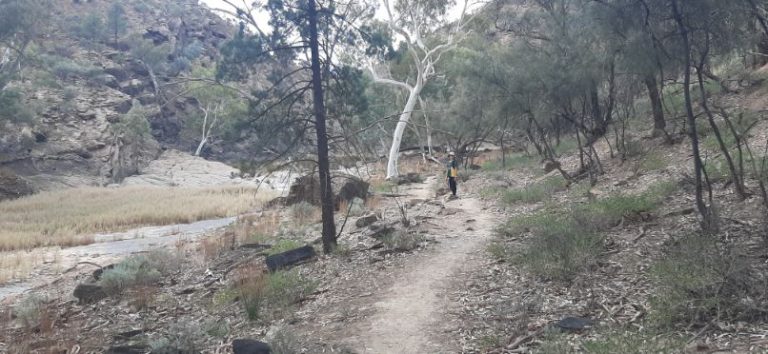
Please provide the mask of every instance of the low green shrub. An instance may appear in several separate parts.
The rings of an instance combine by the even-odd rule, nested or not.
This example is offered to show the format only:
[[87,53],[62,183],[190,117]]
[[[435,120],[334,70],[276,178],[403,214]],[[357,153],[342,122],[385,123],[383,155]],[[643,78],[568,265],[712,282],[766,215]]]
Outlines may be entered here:
[[248,318],[252,320],[266,319],[291,307],[316,290],[316,283],[305,278],[299,274],[298,270],[282,271],[271,273],[263,273],[246,268],[239,276],[236,282],[236,290]]
[[203,349],[201,342],[203,335],[199,325],[195,323],[181,322],[183,323],[176,323],[171,325],[166,336],[151,343],[152,353],[163,354],[198,353]]
[[514,261],[518,262],[532,273],[549,279],[567,281],[571,280],[574,276],[594,265],[600,253],[604,249],[602,236],[590,227],[578,222],[570,215],[560,216],[554,215],[545,222],[537,225],[531,230],[534,235],[518,254],[514,257]]
[[660,170],[668,166],[668,162],[662,154],[657,152],[651,152],[642,158],[638,163],[637,168],[637,172],[648,172]]
[[550,279],[568,281],[581,272],[593,266],[604,249],[603,232],[615,226],[625,217],[632,219],[644,212],[648,212],[657,208],[667,195],[677,187],[675,183],[660,183],[649,188],[645,193],[638,195],[613,195],[583,204],[577,204],[565,207],[545,209],[529,215],[508,220],[497,229],[497,233],[506,238],[515,238],[529,232],[532,236],[520,250],[514,250],[504,247],[493,246],[494,257],[502,257],[520,264],[534,274]]
[[301,202],[291,206],[290,209],[292,215],[294,219],[298,225],[304,225],[315,222],[319,217],[319,208],[316,206],[306,202]]
[[396,230],[382,237],[383,243],[387,249],[399,251],[410,251],[416,249],[424,241],[424,237],[416,233],[403,230]]
[[43,310],[47,301],[47,297],[35,294],[31,294],[23,299],[22,301],[13,308],[13,313],[18,320],[27,328],[32,328],[36,327],[40,324]]
[[528,203],[537,203],[549,199],[556,193],[565,190],[567,187],[567,182],[560,176],[552,175],[534,184],[518,189],[511,189],[504,192],[502,198],[503,201],[508,204],[514,204],[519,202]]
[[656,325],[663,328],[672,327],[678,324],[683,325],[708,323],[713,320],[748,320],[766,317],[768,311],[759,310],[767,299],[768,279],[758,273],[753,266],[754,260],[749,258],[745,251],[720,241],[717,237],[697,234],[685,235],[668,246],[668,252],[652,266],[650,273],[656,286],[656,291],[651,300],[651,318]]
[[178,257],[164,250],[158,250],[141,255],[137,255],[129,257],[117,264],[114,268],[105,270],[102,275],[100,281],[100,285],[109,293],[114,294],[118,294],[129,288],[140,286],[145,286],[152,285],[158,282],[163,274],[167,274],[178,269]]
[[93,66],[85,64],[81,64],[70,60],[63,60],[53,65],[52,69],[55,75],[62,79],[68,79],[74,77],[90,78],[89,79],[95,78],[99,75],[103,74],[103,70]]
[[587,353],[602,354],[612,354],[616,353],[635,354],[658,353],[675,353],[680,352],[684,349],[686,342],[680,338],[667,335],[639,332],[631,328],[627,328],[622,330],[616,330],[600,336],[594,339],[583,341],[582,346]]

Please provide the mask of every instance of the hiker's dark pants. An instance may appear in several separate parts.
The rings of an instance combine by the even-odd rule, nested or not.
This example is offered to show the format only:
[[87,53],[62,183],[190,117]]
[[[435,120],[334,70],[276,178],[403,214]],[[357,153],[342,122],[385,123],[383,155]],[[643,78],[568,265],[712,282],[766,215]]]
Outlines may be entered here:
[[455,177],[448,177],[449,186],[452,193],[455,197],[457,194],[457,185]]

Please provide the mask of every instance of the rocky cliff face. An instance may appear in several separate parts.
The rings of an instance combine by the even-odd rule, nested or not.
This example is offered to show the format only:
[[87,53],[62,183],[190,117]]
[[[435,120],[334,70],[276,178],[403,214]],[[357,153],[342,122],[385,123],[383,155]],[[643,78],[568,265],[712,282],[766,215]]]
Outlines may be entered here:
[[[234,27],[193,0],[179,1],[120,1],[124,12],[124,28],[115,40],[106,26],[108,12],[113,2],[102,0],[81,1],[73,0],[56,0],[51,2],[51,20],[31,46],[21,75],[7,87],[22,93],[22,103],[32,119],[21,122],[0,122],[0,167],[6,176],[18,176],[34,189],[51,189],[66,186],[111,184],[137,173],[159,156],[162,150],[172,147],[187,151],[194,142],[184,140],[181,135],[187,114],[194,109],[195,101],[180,95],[180,85],[174,84],[193,66],[212,66],[220,47],[234,32]],[[73,33],[73,29],[96,18],[103,23],[94,39],[86,39]],[[3,177],[1,185],[16,179]],[[184,52],[194,50],[194,58]]]

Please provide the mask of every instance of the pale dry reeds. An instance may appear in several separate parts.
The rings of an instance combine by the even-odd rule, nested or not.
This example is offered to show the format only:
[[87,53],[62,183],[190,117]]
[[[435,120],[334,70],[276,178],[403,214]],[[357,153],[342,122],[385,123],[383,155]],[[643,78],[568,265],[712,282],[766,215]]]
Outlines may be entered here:
[[6,251],[49,246],[70,246],[91,243],[95,233],[118,232],[144,226],[154,226],[186,223],[215,218],[235,216],[260,205],[272,196],[267,193],[259,192],[254,188],[173,188],[151,187],[127,187],[123,188],[81,188],[52,192],[46,192],[15,200],[0,203],[0,251]]

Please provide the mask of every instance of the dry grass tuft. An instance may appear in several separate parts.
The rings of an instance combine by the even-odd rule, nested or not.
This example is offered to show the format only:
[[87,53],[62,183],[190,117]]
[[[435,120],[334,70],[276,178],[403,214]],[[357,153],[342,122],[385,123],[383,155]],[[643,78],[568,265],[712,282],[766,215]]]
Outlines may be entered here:
[[279,229],[280,225],[280,214],[276,212],[272,212],[262,215],[251,215],[240,217],[234,225],[234,235],[236,242],[240,244],[247,243],[262,243],[273,238]]
[[260,205],[272,196],[252,188],[200,188],[194,189],[147,187],[129,187],[125,188],[82,188],[53,192],[46,192],[16,200],[0,203],[0,251],[27,249],[46,246],[74,246],[93,242],[93,234],[98,233],[124,231],[135,227],[188,223],[213,218],[234,216]]
[[0,252],[0,284],[16,279],[25,279],[34,270],[36,266],[46,263],[60,264],[61,256],[59,249],[36,249],[34,250],[29,250],[5,252]]

